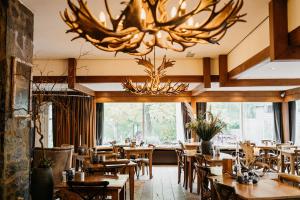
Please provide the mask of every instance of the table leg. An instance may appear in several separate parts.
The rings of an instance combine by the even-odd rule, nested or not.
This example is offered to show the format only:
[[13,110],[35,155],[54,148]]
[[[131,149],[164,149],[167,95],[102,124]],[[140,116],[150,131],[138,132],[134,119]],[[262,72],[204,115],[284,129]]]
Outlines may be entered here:
[[126,189],[126,183],[123,188],[121,190],[119,194],[119,199],[121,200],[125,200],[126,198],[125,194],[127,193],[125,193]]
[[190,157],[189,162],[189,167],[188,171],[189,175],[188,174],[189,178],[189,183],[190,191],[192,194],[193,184],[193,173],[192,164],[192,160]]
[[284,156],[285,155],[281,154],[281,172],[285,173],[284,172],[285,168],[284,161]]
[[188,185],[188,179],[189,181],[188,176],[188,164],[187,157],[185,157],[184,160],[184,168],[185,166],[184,175],[184,177],[185,175],[184,186],[187,191]]
[[118,189],[113,190],[111,192],[112,200],[119,200],[119,193]]
[[294,175],[295,175],[295,161],[294,156],[290,156],[290,160],[291,174]]
[[152,152],[150,152],[149,155],[149,171],[150,179],[152,179],[153,178],[152,173]]
[[134,200],[134,166],[130,166],[129,169],[129,186],[130,188],[129,187],[130,191],[130,200]]

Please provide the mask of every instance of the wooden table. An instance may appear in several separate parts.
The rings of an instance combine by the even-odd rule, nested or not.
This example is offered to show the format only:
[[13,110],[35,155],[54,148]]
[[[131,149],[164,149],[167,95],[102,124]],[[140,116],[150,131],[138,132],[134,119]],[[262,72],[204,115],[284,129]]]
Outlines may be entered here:
[[[135,176],[134,170],[137,165],[137,164],[133,162],[129,162],[126,166],[126,170],[129,175],[129,182],[130,196],[130,200],[134,200],[134,174]],[[110,160],[97,164],[93,164],[89,163],[87,167],[90,168],[96,169],[100,169],[105,167],[105,165],[114,164],[119,164],[116,162],[111,162],[114,160]],[[122,160],[124,159],[120,159],[118,160]]]
[[259,145],[256,145],[255,148],[259,148],[260,150],[264,151],[264,157],[265,163],[266,163],[270,156],[269,157],[269,152],[277,150],[277,149],[276,145],[268,145],[263,144]]
[[[107,191],[109,193],[107,194],[112,196],[112,200],[122,200],[126,199],[125,193],[126,191],[126,183],[128,179],[128,175],[108,176],[107,176],[96,175],[86,176],[84,182],[91,182],[104,181],[108,181],[109,183],[108,187],[107,185]],[[62,183],[55,185],[55,189],[64,189],[68,188],[68,186],[66,182],[62,182]]]
[[294,150],[281,149],[280,151],[281,159],[281,171],[284,172],[285,166],[284,168],[284,163],[285,157],[288,157],[290,162],[290,164],[291,174],[295,175],[295,164],[296,154]]
[[198,150],[201,145],[201,143],[199,142],[193,142],[191,143],[184,143],[185,150]]
[[124,151],[126,155],[126,158],[129,159],[131,155],[144,154],[148,155],[149,163],[149,175],[151,180],[153,176],[152,173],[152,162],[153,148],[151,147],[124,147]]
[[267,179],[263,179],[259,180],[257,184],[241,184],[237,182],[236,181],[236,180],[228,176],[211,176],[213,177],[209,177],[210,181],[216,181],[216,180],[222,184],[224,184],[235,188],[237,196],[241,199],[250,200],[258,200],[267,199],[271,200],[280,199],[300,199],[300,190],[297,188],[288,185],[277,181],[275,180]]
[[[190,191],[192,194],[193,184],[193,166],[195,161],[195,157],[200,154],[192,152],[191,154],[188,150],[185,154],[184,152],[185,171],[186,180],[185,185],[185,189],[187,189],[189,185]],[[218,156],[212,156],[206,155],[204,156],[208,165],[213,166],[218,166],[222,165],[222,160],[225,159],[234,159],[231,155],[223,153],[219,153],[221,154]]]

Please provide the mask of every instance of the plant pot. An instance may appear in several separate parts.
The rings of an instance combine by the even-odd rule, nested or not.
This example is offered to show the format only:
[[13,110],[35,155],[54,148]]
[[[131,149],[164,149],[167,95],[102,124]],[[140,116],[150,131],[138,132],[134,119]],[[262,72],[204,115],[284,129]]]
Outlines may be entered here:
[[207,155],[213,155],[213,149],[212,142],[210,141],[202,141],[201,146],[202,154]]
[[53,177],[52,168],[34,168],[32,169],[31,180],[31,194],[32,200],[52,200],[53,198],[53,188],[54,190]]

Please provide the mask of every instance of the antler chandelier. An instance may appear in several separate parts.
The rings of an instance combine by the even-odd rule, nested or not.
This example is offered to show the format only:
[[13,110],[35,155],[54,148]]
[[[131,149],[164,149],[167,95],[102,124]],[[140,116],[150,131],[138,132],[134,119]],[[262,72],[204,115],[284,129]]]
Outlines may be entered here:
[[167,60],[165,55],[164,57],[161,65],[156,69],[155,64],[155,55],[154,57],[154,66],[151,62],[150,57],[147,61],[147,59],[142,57],[141,59],[138,58],[136,59],[138,64],[143,66],[147,69],[144,70],[147,74],[150,77],[143,83],[133,83],[132,80],[127,80],[123,83],[122,84],[124,89],[129,92],[140,95],[146,94],[147,95],[174,95],[187,91],[189,84],[181,83],[173,83],[170,81],[163,83],[161,82],[161,78],[162,78],[166,76],[166,69],[173,66],[175,62],[175,61],[171,60]]
[[[198,0],[196,6],[190,10],[187,9],[188,0],[179,0],[178,5],[173,7],[170,13],[167,10],[169,0],[125,0],[120,4],[125,4],[125,7],[118,16],[113,16],[107,0],[104,0],[106,13],[101,12],[98,19],[93,15],[87,5],[87,1],[81,0],[76,0],[78,5],[74,4],[72,0],[68,0],[68,4],[72,14],[66,8],[62,17],[65,22],[70,28],[67,32],[77,33],[79,35],[72,40],[82,37],[99,49],[110,52],[122,52],[138,56],[145,55],[152,51],[155,46],[180,52],[199,43],[209,43],[216,44],[225,34],[227,29],[239,21],[245,21],[241,18],[246,14],[238,15],[243,5],[243,0],[230,0],[222,6],[218,6],[221,0]],[[195,24],[194,21],[200,21]]]

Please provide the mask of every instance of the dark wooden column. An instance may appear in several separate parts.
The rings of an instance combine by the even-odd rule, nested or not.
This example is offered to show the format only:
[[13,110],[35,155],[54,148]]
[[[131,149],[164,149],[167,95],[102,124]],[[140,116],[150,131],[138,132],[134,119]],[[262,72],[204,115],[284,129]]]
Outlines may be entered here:
[[204,88],[211,88],[211,59],[208,57],[204,57],[203,60],[203,68],[204,84]]
[[228,66],[227,55],[219,55],[219,77],[220,87],[224,87],[225,86],[227,81],[228,81]]

